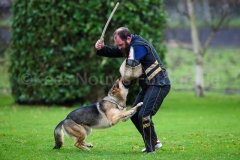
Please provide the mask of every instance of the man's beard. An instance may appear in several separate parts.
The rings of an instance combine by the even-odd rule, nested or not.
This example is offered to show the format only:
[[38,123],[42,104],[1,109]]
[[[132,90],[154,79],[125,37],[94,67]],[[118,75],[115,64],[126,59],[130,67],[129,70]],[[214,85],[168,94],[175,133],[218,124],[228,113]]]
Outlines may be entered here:
[[121,51],[125,57],[128,57],[130,49],[130,44],[128,42],[124,41],[126,45],[126,48],[122,49],[121,50]]

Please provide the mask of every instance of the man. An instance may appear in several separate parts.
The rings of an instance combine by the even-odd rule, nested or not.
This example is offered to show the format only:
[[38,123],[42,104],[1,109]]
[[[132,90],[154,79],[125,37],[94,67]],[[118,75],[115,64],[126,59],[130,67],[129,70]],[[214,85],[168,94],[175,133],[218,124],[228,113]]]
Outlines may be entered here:
[[[110,57],[124,57],[128,58],[130,49],[134,52],[136,61],[138,59],[142,66],[143,70],[143,74],[139,78],[139,84],[142,90],[139,93],[133,105],[134,106],[139,102],[143,102],[142,107],[138,111],[131,119],[134,124],[142,136],[146,148],[141,151],[147,153],[155,153],[155,150],[162,147],[161,143],[158,139],[154,128],[154,124],[152,120],[152,116],[156,114],[160,107],[164,99],[170,90],[170,81],[167,74],[157,53],[153,46],[147,41],[140,36],[136,35],[132,35],[130,31],[126,28],[122,27],[115,31],[113,35],[115,43],[118,47],[109,47],[99,40],[96,42],[95,47],[97,50],[97,55],[101,56]],[[125,84],[128,87],[129,82]]]

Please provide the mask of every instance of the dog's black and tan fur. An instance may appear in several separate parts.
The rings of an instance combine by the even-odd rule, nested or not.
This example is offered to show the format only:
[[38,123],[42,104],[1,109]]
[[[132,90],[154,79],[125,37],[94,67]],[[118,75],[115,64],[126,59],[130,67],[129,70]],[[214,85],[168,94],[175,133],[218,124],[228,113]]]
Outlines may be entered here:
[[122,79],[120,77],[115,83],[111,89],[109,90],[108,95],[104,99],[99,102],[86,106],[77,109],[68,114],[66,118],[57,125],[54,131],[55,143],[54,149],[59,149],[63,144],[64,137],[63,131],[69,136],[73,138],[75,142],[75,146],[83,150],[89,150],[88,146],[89,147],[93,147],[93,145],[84,141],[91,132],[92,128],[100,129],[103,128],[107,128],[112,126],[116,124],[120,121],[125,121],[135,114],[136,110],[142,105],[142,102],[138,104],[130,110],[126,111],[126,100],[128,92],[128,89],[124,87],[122,83]]

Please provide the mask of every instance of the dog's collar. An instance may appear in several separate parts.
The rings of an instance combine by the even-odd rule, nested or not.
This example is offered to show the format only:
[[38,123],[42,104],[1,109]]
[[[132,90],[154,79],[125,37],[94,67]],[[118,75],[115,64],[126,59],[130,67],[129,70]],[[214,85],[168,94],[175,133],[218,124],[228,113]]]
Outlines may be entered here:
[[102,99],[113,103],[116,104],[119,109],[120,109],[119,106],[124,109],[125,107],[126,109],[126,105],[124,106],[119,103],[114,99],[109,96],[107,96]]

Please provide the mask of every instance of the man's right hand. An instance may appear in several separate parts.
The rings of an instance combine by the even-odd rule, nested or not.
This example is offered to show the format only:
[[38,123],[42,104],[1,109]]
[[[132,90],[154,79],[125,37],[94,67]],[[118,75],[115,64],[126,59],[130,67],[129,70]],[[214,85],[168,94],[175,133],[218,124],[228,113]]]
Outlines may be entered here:
[[102,49],[104,46],[104,40],[100,41],[101,40],[98,40],[95,45],[95,48],[98,50]]

